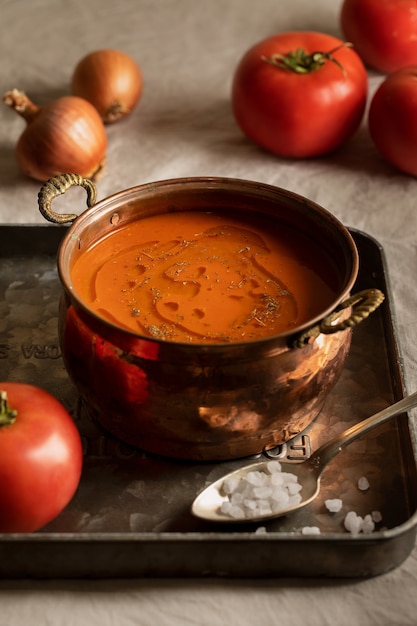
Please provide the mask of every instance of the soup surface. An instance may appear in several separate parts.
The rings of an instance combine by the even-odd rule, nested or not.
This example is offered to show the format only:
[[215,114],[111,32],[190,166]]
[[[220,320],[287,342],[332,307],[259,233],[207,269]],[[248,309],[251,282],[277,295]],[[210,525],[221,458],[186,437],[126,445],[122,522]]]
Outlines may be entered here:
[[331,304],[340,286],[337,272],[321,249],[301,234],[260,216],[188,211],[151,216],[129,224],[113,232],[80,255],[71,271],[75,293],[92,310],[110,322],[140,334],[167,341],[203,343],[217,343],[249,341],[287,331],[318,315]]

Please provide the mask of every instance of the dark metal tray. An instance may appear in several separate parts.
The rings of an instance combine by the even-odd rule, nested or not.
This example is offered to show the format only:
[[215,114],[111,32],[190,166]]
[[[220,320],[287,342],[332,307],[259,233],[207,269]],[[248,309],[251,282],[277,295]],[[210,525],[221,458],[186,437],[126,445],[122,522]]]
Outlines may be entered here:
[[[196,519],[189,513],[192,500],[207,482],[244,463],[249,459],[220,463],[178,462],[141,453],[112,438],[86,415],[62,363],[57,337],[57,308],[61,290],[55,266],[56,251],[65,227],[43,226],[0,226],[0,380],[18,380],[42,386],[59,398],[71,412],[83,436],[85,452],[83,474],[79,489],[69,506],[49,525],[35,534],[0,534],[0,578],[11,578],[224,576],[235,577],[297,576],[364,577],[378,575],[400,565],[412,550],[416,538],[417,474],[413,424],[405,414],[371,432],[341,452],[323,474],[321,494],[315,502],[292,516],[269,522],[262,529],[252,525],[220,527]],[[402,368],[395,335],[395,321],[384,255],[380,245],[362,232],[352,231],[359,250],[361,267],[355,291],[376,286],[386,294],[385,304],[354,330],[351,350],[342,376],[313,425],[300,436],[275,451],[278,457],[300,460],[329,437],[404,396]],[[353,535],[344,529],[343,518],[350,509],[362,516],[377,510],[383,517],[373,533]],[[331,515],[323,504],[326,498],[342,498],[343,510]],[[304,535],[301,530],[308,525],[320,527],[320,535]],[[358,481],[363,475],[370,481],[367,492],[358,490]]]

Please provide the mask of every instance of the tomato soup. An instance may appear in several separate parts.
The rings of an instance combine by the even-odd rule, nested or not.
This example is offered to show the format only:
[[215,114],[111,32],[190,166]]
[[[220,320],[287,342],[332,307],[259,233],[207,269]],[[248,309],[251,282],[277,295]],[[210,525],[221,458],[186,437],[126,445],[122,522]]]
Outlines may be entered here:
[[339,285],[337,272],[322,249],[299,232],[275,223],[264,216],[231,213],[188,211],[151,216],[128,224],[99,241],[77,259],[71,271],[75,293],[96,314],[122,328],[160,340],[191,343],[217,343],[250,341],[288,331],[319,315],[332,303]]

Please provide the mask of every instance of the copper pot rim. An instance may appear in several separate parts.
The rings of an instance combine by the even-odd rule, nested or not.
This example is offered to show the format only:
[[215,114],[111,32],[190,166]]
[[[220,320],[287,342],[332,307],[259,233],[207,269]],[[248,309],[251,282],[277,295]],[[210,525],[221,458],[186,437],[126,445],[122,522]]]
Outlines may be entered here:
[[[143,340],[172,348],[176,346],[182,350],[212,352],[255,346],[273,348],[279,343],[289,344],[292,338],[307,331],[335,312],[340,304],[349,297],[354,286],[359,270],[359,254],[354,240],[347,227],[331,212],[315,202],[295,192],[273,185],[245,179],[213,176],[197,176],[193,177],[172,178],[140,184],[117,192],[102,199],[79,214],[72,216],[72,221],[59,247],[57,258],[58,273],[62,284],[72,303],[76,308],[93,319],[96,323],[137,340]],[[72,286],[70,267],[70,260],[74,251],[81,241],[83,233],[87,227],[106,220],[109,225],[121,226],[119,209],[128,207],[133,200],[138,201],[154,195],[166,201],[168,213],[172,208],[168,201],[169,194],[175,192],[178,197],[185,197],[192,192],[200,192],[207,196],[220,191],[237,194],[248,199],[252,196],[261,199],[266,197],[292,205],[319,220],[340,242],[340,249],[346,262],[351,266],[346,269],[345,282],[328,307],[304,323],[286,331],[252,340],[214,343],[186,342],[163,340],[138,333],[118,326],[96,314],[78,297]],[[135,219],[143,219],[144,215],[137,215]],[[266,213],[272,218],[272,213]]]

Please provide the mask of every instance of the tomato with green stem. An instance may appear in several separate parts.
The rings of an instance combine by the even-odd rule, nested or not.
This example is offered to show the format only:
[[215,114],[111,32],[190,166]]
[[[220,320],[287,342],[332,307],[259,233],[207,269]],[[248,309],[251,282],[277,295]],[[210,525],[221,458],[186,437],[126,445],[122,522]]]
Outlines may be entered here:
[[81,437],[73,420],[62,404],[53,395],[38,387],[18,382],[0,382],[0,533],[29,533],[38,530],[56,517],[67,505],[75,494],[80,480],[82,468],[82,446]]
[[364,64],[350,45],[331,35],[310,31],[294,31],[275,35],[256,44],[245,53],[235,71],[232,88],[232,107],[236,121],[246,136],[265,149],[280,156],[294,158],[305,158],[317,156],[331,152],[348,140],[358,128],[363,118],[368,92],[368,79]]

